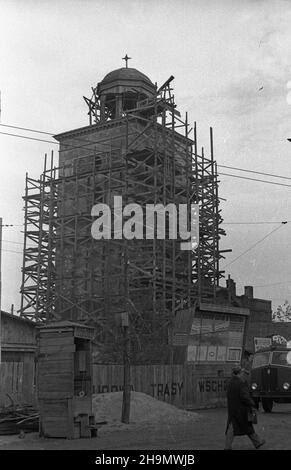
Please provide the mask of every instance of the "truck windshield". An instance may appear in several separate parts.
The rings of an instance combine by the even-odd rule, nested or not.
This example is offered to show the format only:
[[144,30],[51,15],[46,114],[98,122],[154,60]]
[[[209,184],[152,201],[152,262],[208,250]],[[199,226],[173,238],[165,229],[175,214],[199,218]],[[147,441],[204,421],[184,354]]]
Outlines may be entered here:
[[256,368],[264,366],[269,364],[270,354],[270,352],[262,352],[260,353],[256,353],[254,356],[253,362],[252,364],[252,368]]
[[287,366],[291,367],[291,351],[274,351],[272,355],[272,364],[277,365]]

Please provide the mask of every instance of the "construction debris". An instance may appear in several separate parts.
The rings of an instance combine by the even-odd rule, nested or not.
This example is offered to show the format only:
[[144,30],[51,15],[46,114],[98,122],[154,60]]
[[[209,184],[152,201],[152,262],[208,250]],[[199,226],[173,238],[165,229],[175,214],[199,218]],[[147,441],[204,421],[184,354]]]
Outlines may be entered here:
[[0,435],[5,435],[20,434],[21,438],[27,432],[33,432],[38,431],[39,423],[39,414],[37,409],[30,405],[13,405],[0,409]]

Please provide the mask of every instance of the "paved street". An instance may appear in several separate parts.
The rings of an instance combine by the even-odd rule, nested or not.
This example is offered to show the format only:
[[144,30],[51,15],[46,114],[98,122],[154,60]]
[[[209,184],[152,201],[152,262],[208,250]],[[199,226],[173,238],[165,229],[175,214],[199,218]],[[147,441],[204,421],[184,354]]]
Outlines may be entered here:
[[[219,409],[198,410],[199,418],[194,424],[165,425],[161,426],[156,425],[144,427],[133,425],[126,428],[121,427],[113,429],[102,428],[99,432],[99,437],[92,439],[81,439],[72,441],[61,439],[39,439],[37,434],[28,434],[24,439],[20,439],[16,436],[0,436],[0,451],[6,449],[89,449],[94,450],[119,449],[149,449],[153,449],[215,450],[224,449],[224,434],[226,418],[226,409]],[[291,405],[281,405],[274,405],[274,411],[270,414],[259,411],[259,423],[256,427],[258,433],[265,438],[267,442],[263,449],[270,450],[282,450],[291,449]],[[233,449],[252,449],[252,445],[247,436],[235,438]]]

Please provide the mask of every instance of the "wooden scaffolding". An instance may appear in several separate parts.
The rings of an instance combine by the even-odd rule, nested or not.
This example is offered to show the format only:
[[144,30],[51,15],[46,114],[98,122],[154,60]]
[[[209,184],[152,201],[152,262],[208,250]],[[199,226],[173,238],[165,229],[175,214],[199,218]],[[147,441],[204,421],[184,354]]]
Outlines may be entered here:
[[[217,171],[213,153],[212,128],[210,132],[210,157],[205,157],[203,149],[198,150],[196,122],[191,130],[186,116],[183,120],[176,107],[168,80],[156,93],[153,98],[140,101],[134,109],[127,110],[119,120],[111,120],[108,111],[106,125],[118,125],[121,130],[123,143],[119,147],[110,140],[102,143],[104,150],[83,143],[87,150],[86,155],[57,166],[46,158],[44,170],[39,179],[26,178],[25,204],[24,247],[21,293],[21,315],[39,322],[62,319],[85,322],[95,327],[97,343],[110,345],[111,354],[116,342],[116,329],[124,312],[128,313],[136,347],[142,349],[149,339],[156,337],[158,343],[171,341],[176,311],[193,306],[196,300],[214,301],[222,272],[219,268],[219,262],[223,255],[219,248],[219,239],[225,233],[220,227],[221,220],[219,205]],[[90,212],[96,203],[111,203],[115,195],[122,195],[123,204],[136,203],[144,207],[148,204],[199,204],[199,247],[194,250],[184,251],[180,249],[181,239],[128,239],[95,240],[91,234],[93,218]],[[94,100],[89,103],[90,124],[94,126],[103,125],[98,118],[98,93],[94,91]]]

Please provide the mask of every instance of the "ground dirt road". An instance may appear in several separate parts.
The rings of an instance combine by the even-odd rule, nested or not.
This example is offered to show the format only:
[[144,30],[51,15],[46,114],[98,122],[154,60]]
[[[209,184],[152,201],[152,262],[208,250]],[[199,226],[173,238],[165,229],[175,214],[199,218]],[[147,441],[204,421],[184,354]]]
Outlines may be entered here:
[[[157,424],[148,426],[129,425],[128,427],[119,426],[108,428],[101,428],[97,438],[72,440],[58,439],[47,439],[39,438],[37,434],[27,434],[24,439],[20,439],[16,436],[0,436],[0,450],[23,450],[27,449],[52,450],[86,449],[95,450],[128,450],[132,449],[143,450],[148,449],[153,450],[157,449],[166,450],[218,450],[224,448],[224,435],[226,419],[226,408],[198,410],[199,419],[192,424],[166,425],[161,426]],[[266,445],[261,449],[270,450],[291,450],[291,405],[275,405],[272,413],[267,414],[260,410],[258,416],[259,424],[255,426],[258,434],[266,440]],[[246,450],[252,449],[252,444],[246,436],[235,438],[233,449]]]

